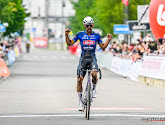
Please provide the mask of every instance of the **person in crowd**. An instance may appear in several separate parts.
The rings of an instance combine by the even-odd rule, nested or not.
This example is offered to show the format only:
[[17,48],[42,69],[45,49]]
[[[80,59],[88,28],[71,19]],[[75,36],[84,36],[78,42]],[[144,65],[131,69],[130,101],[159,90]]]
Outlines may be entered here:
[[114,41],[111,49],[112,53],[114,54],[118,53],[116,41]]
[[29,53],[30,51],[30,41],[29,40],[25,42],[26,44],[26,52]]
[[143,42],[143,36],[139,36],[141,37],[137,40],[140,42]]
[[159,47],[157,51],[157,54],[161,54],[159,55],[165,54],[165,50],[164,45],[159,45]]
[[142,40],[147,41],[153,41],[153,37],[152,39],[151,34],[147,33],[146,37]]
[[157,50],[157,45],[156,41],[149,41],[148,48],[150,49],[150,53],[152,53]]
[[128,58],[132,58],[133,54],[133,49],[134,47],[132,43],[128,48]]
[[3,49],[1,45],[0,48],[0,59],[3,58]]
[[144,38],[144,40],[142,36],[138,39],[139,40],[135,42],[130,44],[129,46],[126,41],[122,41],[121,43],[117,44],[117,42],[113,42],[111,43],[111,47],[109,48],[109,52],[113,53],[113,55],[118,56],[124,58],[131,59],[131,58],[135,61],[140,60],[138,59],[143,59],[144,56],[151,55],[155,55],[157,54],[163,56],[161,55],[165,55],[165,39],[163,38],[159,39],[158,41],[154,41],[150,34],[148,32],[147,34]]
[[3,44],[3,50],[4,52],[8,49],[7,48],[8,41],[5,40]]
[[128,53],[128,44],[124,41],[123,42],[122,47],[122,51],[121,55],[122,53],[122,58],[123,58],[127,57]]

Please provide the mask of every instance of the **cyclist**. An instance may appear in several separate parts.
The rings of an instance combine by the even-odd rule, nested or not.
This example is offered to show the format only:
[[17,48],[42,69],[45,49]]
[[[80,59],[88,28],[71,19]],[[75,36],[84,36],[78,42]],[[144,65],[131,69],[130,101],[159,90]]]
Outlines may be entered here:
[[[103,43],[100,37],[100,35],[92,31],[93,25],[94,25],[94,21],[92,17],[88,16],[84,18],[83,23],[86,29],[85,31],[81,31],[77,33],[75,37],[71,40],[69,39],[68,35],[70,31],[70,29],[69,28],[65,30],[66,42],[68,46],[70,46],[74,44],[79,38],[80,42],[81,48],[82,51],[77,70],[77,76],[79,75],[79,71],[81,67],[81,64],[82,58],[86,52],[90,53],[90,57],[91,55],[93,59],[93,62],[92,69],[98,69],[97,60],[95,55],[95,51],[97,43],[98,43],[102,50],[103,50],[107,47],[109,43],[112,38],[112,34],[107,34],[108,40],[106,43]],[[81,101],[82,97],[83,87],[82,89],[82,84],[84,77],[86,73],[85,72],[81,72],[83,73],[80,73],[80,77],[77,77],[77,90],[79,101],[79,105],[78,109],[79,111],[83,111],[84,107]],[[96,85],[98,80],[97,76],[97,72],[93,72],[95,71],[91,72],[93,86],[92,91],[92,97],[95,98],[96,98],[97,94],[96,93]]]

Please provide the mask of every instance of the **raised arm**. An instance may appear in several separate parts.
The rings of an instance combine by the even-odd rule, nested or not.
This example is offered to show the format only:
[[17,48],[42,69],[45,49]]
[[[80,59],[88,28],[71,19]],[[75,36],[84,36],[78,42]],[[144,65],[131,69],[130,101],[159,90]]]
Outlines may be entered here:
[[107,34],[108,39],[106,43],[100,44],[99,45],[103,51],[104,50],[105,50],[112,38],[112,34]]
[[65,31],[66,42],[68,46],[70,46],[74,44],[74,42],[73,41],[69,39],[68,35],[70,31],[70,29],[68,27]]

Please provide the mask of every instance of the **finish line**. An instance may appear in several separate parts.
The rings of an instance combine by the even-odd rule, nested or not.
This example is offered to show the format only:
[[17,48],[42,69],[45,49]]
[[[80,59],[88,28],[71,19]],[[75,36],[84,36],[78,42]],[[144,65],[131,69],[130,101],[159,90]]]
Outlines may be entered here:
[[[14,115],[16,114],[11,115],[13,114],[9,115],[0,115],[0,118],[32,118],[37,117],[35,118],[40,117],[84,117],[84,113],[82,114],[24,114],[20,115],[22,114]],[[165,117],[165,115],[156,115],[150,114],[152,115],[148,114],[149,115],[145,114],[90,114],[91,117],[130,117],[145,118],[151,118],[155,117],[160,118]]]
[[[112,110],[119,110],[117,111],[122,110],[136,110],[134,111],[143,110],[152,110],[152,108],[119,108],[121,107],[117,108],[92,108],[91,106],[90,110],[98,110],[96,111],[101,110],[99,111],[103,110],[101,111]],[[63,110],[69,110],[74,111],[75,109],[75,111],[79,109],[76,108],[67,108]]]

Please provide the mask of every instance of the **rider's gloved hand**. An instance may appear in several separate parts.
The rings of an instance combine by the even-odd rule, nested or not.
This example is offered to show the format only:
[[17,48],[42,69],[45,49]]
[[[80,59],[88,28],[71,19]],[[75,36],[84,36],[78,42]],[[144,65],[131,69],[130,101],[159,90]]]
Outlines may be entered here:
[[68,27],[65,31],[65,35],[68,35],[70,33],[70,29]]
[[112,34],[107,34],[107,35],[109,42],[112,38]]

